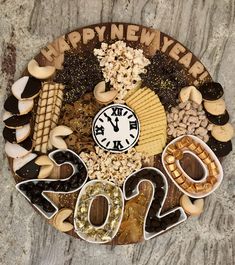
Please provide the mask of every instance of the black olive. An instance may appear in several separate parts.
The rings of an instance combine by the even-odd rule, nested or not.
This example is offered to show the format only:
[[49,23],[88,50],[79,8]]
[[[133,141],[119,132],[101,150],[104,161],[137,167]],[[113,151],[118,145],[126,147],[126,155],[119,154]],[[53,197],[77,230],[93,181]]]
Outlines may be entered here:
[[63,152],[58,152],[54,154],[53,157],[56,162],[56,163],[61,164],[62,164],[66,161],[66,157],[64,156]]
[[48,201],[43,201],[43,210],[46,212],[54,212],[56,210],[52,204]]
[[66,151],[64,154],[64,155],[66,159],[66,161],[71,161],[72,160],[74,155],[72,155],[74,154],[69,151]]

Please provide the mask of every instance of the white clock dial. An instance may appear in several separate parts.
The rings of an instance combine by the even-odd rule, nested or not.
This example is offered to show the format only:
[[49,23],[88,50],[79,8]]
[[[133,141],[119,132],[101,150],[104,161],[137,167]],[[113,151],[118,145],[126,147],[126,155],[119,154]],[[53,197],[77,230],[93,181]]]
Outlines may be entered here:
[[135,145],[138,140],[140,131],[140,127],[138,118],[132,110],[128,107],[124,105],[118,104],[112,104],[102,109],[95,117],[93,122],[92,131],[93,137],[96,143],[102,148],[109,151],[118,153],[126,151]]

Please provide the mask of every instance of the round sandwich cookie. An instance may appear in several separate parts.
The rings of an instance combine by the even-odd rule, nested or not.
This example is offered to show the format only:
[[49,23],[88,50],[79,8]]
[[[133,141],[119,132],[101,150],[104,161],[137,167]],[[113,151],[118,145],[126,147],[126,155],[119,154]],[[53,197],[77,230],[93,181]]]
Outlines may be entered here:
[[6,127],[13,129],[20,128],[25,125],[30,123],[31,115],[32,117],[31,113],[30,113],[23,115],[15,115],[11,113],[6,111],[3,115],[3,122],[4,122]]
[[35,163],[35,158],[36,160],[37,156],[35,153],[30,153],[20,158],[15,158],[13,161],[13,171],[20,177],[26,179],[33,179],[38,177],[40,169],[40,166]]
[[19,143],[23,141],[30,135],[31,129],[30,124],[27,124],[20,128],[12,129],[5,127],[3,130],[3,136],[5,140],[11,143]]
[[18,144],[14,143],[11,143],[7,141],[5,145],[5,151],[8,156],[12,158],[19,158],[24,156],[31,152],[33,145],[32,141],[30,137],[27,138],[27,139],[22,142]]
[[206,115],[209,121],[214,124],[217,125],[225,125],[229,120],[229,115],[227,110],[226,109],[224,113],[220,115],[216,115],[210,114],[210,113],[206,111]]
[[25,100],[18,100],[14,95],[10,95],[6,100],[4,105],[4,109],[9,112],[13,114],[21,115],[26,114],[31,111],[34,105],[34,103],[33,99]]
[[221,142],[215,139],[214,137],[210,136],[210,137],[207,143],[208,145],[216,155],[218,157],[223,157],[228,155],[232,150],[232,144],[231,140],[230,140],[226,142]]
[[12,86],[12,92],[15,97],[19,100],[26,100],[35,98],[38,95],[41,88],[41,81],[33,77],[25,76],[16,81]]
[[215,82],[207,82],[209,83],[204,83],[204,84],[198,87],[198,88],[202,95],[203,99],[208,100],[216,100],[222,97],[224,93],[223,87],[219,83]]

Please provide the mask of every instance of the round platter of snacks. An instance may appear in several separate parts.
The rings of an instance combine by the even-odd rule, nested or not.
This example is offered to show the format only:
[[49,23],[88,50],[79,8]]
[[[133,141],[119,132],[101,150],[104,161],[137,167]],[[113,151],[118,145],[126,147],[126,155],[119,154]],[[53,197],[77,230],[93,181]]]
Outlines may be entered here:
[[50,224],[60,231],[91,243],[120,245],[136,243],[151,239],[179,225],[184,229],[184,223],[192,216],[198,216],[203,213],[205,199],[218,189],[223,179],[222,158],[228,155],[233,150],[231,140],[234,134],[224,98],[225,91],[222,85],[213,80],[204,65],[182,44],[160,31],[142,26],[122,23],[104,23],[80,28],[64,35],[44,47],[28,64],[20,79],[15,81],[5,102],[3,119],[4,125],[5,152],[9,159],[9,165],[16,183],[16,188],[35,210],[47,219]]

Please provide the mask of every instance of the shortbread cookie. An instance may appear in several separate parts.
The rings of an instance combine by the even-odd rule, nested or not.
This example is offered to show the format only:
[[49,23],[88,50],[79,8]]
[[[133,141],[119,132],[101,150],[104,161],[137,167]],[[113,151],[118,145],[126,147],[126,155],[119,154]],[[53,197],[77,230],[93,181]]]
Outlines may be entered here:
[[14,96],[19,100],[33,99],[34,98],[38,95],[41,88],[41,81],[33,77],[25,76],[19,79],[13,84],[11,89]]
[[17,175],[22,178],[27,179],[32,179],[37,178],[39,174],[40,166],[38,166],[35,162],[36,157],[37,159],[37,155],[34,153],[30,153],[20,158],[15,158],[13,161],[13,170],[15,173]]
[[208,82],[210,83],[205,83],[198,88],[202,95],[203,99],[208,100],[217,100],[222,97],[224,93],[223,88],[219,83],[213,82]]
[[209,101],[204,101],[204,107],[206,111],[213,115],[222,115],[225,111],[226,110],[225,101],[222,99],[217,99],[219,100]]
[[22,142],[18,144],[14,143],[11,143],[7,141],[5,145],[5,151],[8,156],[14,158],[20,158],[26,155],[31,152],[33,146],[32,144],[32,140],[29,138],[28,138]]
[[31,113],[30,113],[23,115],[14,115],[11,113],[6,111],[3,115],[3,122],[4,122],[6,127],[13,129],[20,128],[25,125],[30,123],[31,117]]
[[34,101],[32,99],[26,100],[18,100],[14,95],[10,95],[6,100],[4,104],[4,109],[9,112],[13,114],[21,115],[29,113],[32,109],[34,105]]
[[234,130],[233,126],[229,123],[226,124],[222,126],[216,125],[213,126],[211,133],[214,138],[219,141],[223,142],[227,142],[231,140],[234,135]]
[[19,143],[23,141],[30,135],[31,129],[30,124],[27,124],[22,127],[17,129],[12,129],[5,127],[3,131],[3,136],[5,140],[10,142],[11,143]]
[[140,123],[140,135],[139,139],[138,146],[136,147],[139,152],[144,152],[148,155],[155,155],[161,153],[166,143],[167,136],[166,135],[166,128],[167,124],[166,119],[166,115],[163,107],[157,95],[150,89],[145,87],[146,88],[139,89],[128,98],[126,100],[126,104],[132,108],[135,112],[139,119]]

